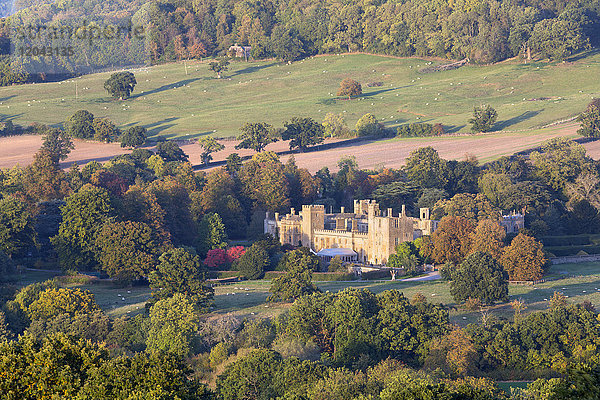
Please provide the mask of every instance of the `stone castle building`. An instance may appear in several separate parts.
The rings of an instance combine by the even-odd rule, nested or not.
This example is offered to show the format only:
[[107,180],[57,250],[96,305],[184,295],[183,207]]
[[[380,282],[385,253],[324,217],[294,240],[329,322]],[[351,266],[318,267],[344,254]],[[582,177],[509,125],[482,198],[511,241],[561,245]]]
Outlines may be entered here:
[[372,200],[354,200],[354,212],[346,212],[343,206],[339,213],[326,213],[324,205],[304,205],[301,212],[297,214],[293,208],[285,217],[275,213],[273,219],[268,212],[264,224],[264,232],[279,238],[282,244],[300,245],[309,247],[326,261],[337,255],[344,261],[351,261],[374,264],[385,264],[391,254],[395,253],[395,248],[399,243],[413,240],[424,235],[429,235],[436,229],[438,221],[431,220],[427,208],[420,209],[420,218],[407,217],[404,205],[399,215],[395,216],[391,208],[384,212],[379,209],[379,204]]

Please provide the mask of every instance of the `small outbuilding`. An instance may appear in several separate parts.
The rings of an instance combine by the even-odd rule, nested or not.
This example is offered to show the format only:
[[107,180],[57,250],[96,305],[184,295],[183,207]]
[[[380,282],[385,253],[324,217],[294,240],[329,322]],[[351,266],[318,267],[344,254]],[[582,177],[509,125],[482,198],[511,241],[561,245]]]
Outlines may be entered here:
[[323,249],[316,253],[318,257],[320,257],[323,262],[328,263],[335,257],[339,256],[342,262],[358,262],[358,254],[351,249],[347,248],[326,248],[328,249]]

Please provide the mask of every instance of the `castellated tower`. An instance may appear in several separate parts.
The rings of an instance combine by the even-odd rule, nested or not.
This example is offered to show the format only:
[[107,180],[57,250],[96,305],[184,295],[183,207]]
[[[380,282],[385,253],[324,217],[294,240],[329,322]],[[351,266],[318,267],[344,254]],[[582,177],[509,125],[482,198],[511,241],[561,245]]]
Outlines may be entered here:
[[302,205],[302,245],[310,248],[314,250],[314,232],[316,229],[320,230],[324,230],[325,210],[324,205]]

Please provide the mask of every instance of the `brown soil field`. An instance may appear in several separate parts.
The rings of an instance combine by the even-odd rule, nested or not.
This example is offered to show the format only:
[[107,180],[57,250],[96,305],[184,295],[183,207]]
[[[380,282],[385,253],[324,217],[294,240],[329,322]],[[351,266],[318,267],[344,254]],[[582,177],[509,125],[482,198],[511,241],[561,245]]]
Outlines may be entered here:
[[[334,172],[337,168],[337,163],[342,157],[355,156],[360,168],[400,167],[412,151],[420,147],[431,146],[437,150],[443,159],[463,159],[466,154],[475,155],[482,162],[488,162],[503,156],[538,146],[544,141],[556,137],[576,137],[577,124],[571,123],[539,130],[524,132],[510,132],[475,135],[451,136],[435,138],[413,138],[370,141],[318,152],[299,153],[294,155],[297,165],[307,169],[313,173],[326,166]],[[40,148],[42,140],[40,136],[24,135],[14,137],[0,138],[0,168],[29,165],[33,158],[33,154]],[[129,152],[115,143],[107,144],[75,140],[75,149],[62,164],[66,169],[74,162],[81,165],[94,160],[101,162],[107,161],[114,156]],[[223,141],[226,147],[223,151],[214,154],[214,161],[223,160],[231,153],[237,152],[241,155],[250,155],[254,152],[247,150],[235,150],[236,141]],[[196,144],[181,144],[182,149],[189,155],[191,164],[200,164],[201,147]],[[588,154],[595,159],[600,159],[600,141],[585,144]],[[278,142],[268,146],[267,150],[278,151],[287,150],[287,142]],[[282,163],[288,160],[289,156],[282,156]]]

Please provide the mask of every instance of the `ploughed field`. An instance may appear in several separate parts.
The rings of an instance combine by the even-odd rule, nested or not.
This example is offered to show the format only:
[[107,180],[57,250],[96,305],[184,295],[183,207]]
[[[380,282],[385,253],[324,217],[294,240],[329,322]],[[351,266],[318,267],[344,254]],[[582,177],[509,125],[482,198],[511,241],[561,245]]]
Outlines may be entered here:
[[[438,150],[440,156],[446,159],[463,159],[466,153],[476,155],[481,162],[486,162],[527,149],[537,147],[544,141],[554,137],[565,137],[576,138],[577,126],[574,122],[551,127],[523,132],[502,132],[478,135],[465,135],[430,138],[397,138],[375,141],[362,142],[351,145],[316,152],[298,153],[294,155],[297,165],[307,169],[313,173],[326,165],[333,171],[337,170],[337,163],[343,156],[355,156],[360,168],[400,167],[411,152],[419,147],[431,146]],[[32,162],[34,154],[41,145],[43,139],[39,136],[26,135],[0,139],[0,168],[12,167],[18,164],[24,166]],[[93,160],[104,162],[116,155],[129,152],[115,143],[107,144],[75,140],[75,149],[61,165],[68,168],[73,163],[84,164]],[[226,149],[213,155],[215,161],[223,160],[234,151],[244,155],[252,155],[253,151],[243,150],[235,150],[236,141],[223,141]],[[189,156],[191,164],[200,164],[202,149],[196,144],[191,143],[180,145]],[[590,156],[596,159],[600,158],[600,142],[591,142],[584,144]],[[286,142],[278,142],[267,146],[267,150],[282,151],[288,148]],[[282,156],[282,162],[286,161],[289,156]]]

